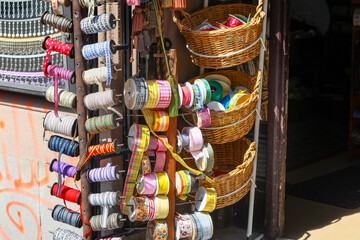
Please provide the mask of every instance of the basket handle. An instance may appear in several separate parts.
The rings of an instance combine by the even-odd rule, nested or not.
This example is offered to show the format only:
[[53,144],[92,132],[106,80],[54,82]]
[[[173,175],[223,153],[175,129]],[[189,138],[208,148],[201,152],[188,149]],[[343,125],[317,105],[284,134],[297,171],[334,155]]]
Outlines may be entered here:
[[174,22],[175,22],[178,27],[181,33],[183,30],[184,29],[189,31],[188,27],[182,25],[179,19],[176,17],[175,12],[176,11],[180,11],[180,12],[184,18],[189,17],[190,17],[190,14],[181,9],[171,9],[172,13],[172,17]]
[[259,0],[259,1],[258,5],[256,9],[256,13],[254,17],[255,18],[259,17],[259,16],[263,10],[264,1],[263,0]]
[[[246,151],[244,155],[244,159],[248,159],[245,161],[247,162],[254,158],[254,157],[256,153],[256,143],[254,142],[252,142],[249,147],[247,151]],[[242,166],[242,165],[242,164],[237,167],[238,168]]]

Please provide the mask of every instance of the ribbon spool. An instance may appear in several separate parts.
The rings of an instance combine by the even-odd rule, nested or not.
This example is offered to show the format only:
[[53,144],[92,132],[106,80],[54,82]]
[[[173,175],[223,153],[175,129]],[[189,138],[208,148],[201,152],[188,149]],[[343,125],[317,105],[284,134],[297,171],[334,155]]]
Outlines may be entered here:
[[122,217],[122,215],[117,213],[113,213],[109,215],[106,220],[106,225],[107,227],[105,228],[101,226],[102,220],[102,215],[97,215],[90,218],[90,225],[93,231],[113,230],[116,229],[120,228],[123,226],[123,222],[121,221]]
[[186,214],[183,215],[175,216],[175,239],[177,240],[187,238],[187,239],[192,237],[193,235],[193,225],[190,216]]
[[176,143],[176,153],[179,154],[180,154],[183,148],[182,137],[180,132],[177,128]]
[[205,106],[200,110],[196,112],[196,117],[194,119],[194,123],[195,121],[196,125],[198,128],[207,127],[211,125],[211,114],[209,109]]
[[127,204],[130,199],[129,198],[133,195],[134,187],[132,183],[136,181],[139,171],[143,156],[143,153],[147,150],[149,143],[150,135],[148,127],[144,125],[134,124],[130,127],[129,133],[128,144],[129,148],[132,152],[131,160],[129,161],[129,165],[128,172],[126,177],[123,195],[127,197],[122,201],[121,208],[123,213],[127,214],[128,212]]
[[168,216],[169,210],[169,202],[168,197],[163,195],[160,195],[155,197],[155,204],[156,208],[155,219],[164,219]]
[[[80,190],[74,189],[62,184],[60,187],[60,193],[57,197],[62,199],[66,201],[72,202],[78,204],[80,204],[81,197],[81,193]],[[52,187],[51,188],[50,194],[55,197],[58,190],[58,183],[54,183]]]
[[109,13],[106,14],[98,15],[97,16],[84,18],[80,21],[80,25],[81,31],[85,34],[95,34],[101,32],[109,31],[110,30],[115,29],[116,26],[115,17],[113,14]]
[[154,168],[154,172],[158,173],[163,171],[165,166],[166,160],[166,152],[162,152],[156,151],[155,153],[156,157],[156,160]]
[[145,106],[147,102],[148,96],[147,84],[145,79],[143,78],[136,78],[132,77],[126,80],[125,84],[123,94],[125,104],[128,109],[137,110],[143,109]]
[[168,235],[168,229],[166,220],[156,220],[148,222],[146,234],[146,240],[166,240]]
[[212,212],[215,208],[216,207],[217,195],[216,190],[213,188],[208,188],[200,187],[197,192],[195,198],[195,205],[197,210],[203,212]]
[[203,94],[199,85],[198,84],[194,84],[193,86],[194,92],[194,109],[197,110],[201,110],[203,107]]
[[229,105],[229,108],[234,108],[232,107],[238,106],[245,102],[250,98],[250,94],[243,92],[245,91],[241,91],[237,93],[231,98]]
[[[183,99],[185,95],[189,98],[190,98],[189,103],[187,104],[182,104],[187,108],[189,108],[193,106],[195,102],[195,92],[193,86],[188,82],[186,82],[185,85],[186,88],[187,86],[188,92],[187,91],[183,91]],[[190,96],[189,94],[190,92]]]
[[202,95],[203,104],[206,104],[210,102],[211,98],[211,88],[207,80],[203,79],[197,79],[193,82],[197,85],[198,85],[201,91]]
[[82,236],[81,236],[74,232],[69,230],[57,228],[54,233],[53,240],[82,240]]
[[84,71],[82,74],[82,77],[85,84],[88,85],[95,84],[99,85],[100,83],[108,81],[108,79],[116,79],[117,75],[115,67],[111,67],[110,72],[108,72],[108,68],[106,67],[99,67],[101,68],[96,68]]
[[213,223],[211,217],[209,213],[197,212],[192,213],[194,214],[188,214],[191,219],[193,226],[193,234],[192,239],[202,239],[207,240],[212,238],[213,234]]
[[204,155],[195,161],[196,165],[200,171],[210,171],[213,169],[215,161],[214,152],[212,147],[210,143],[204,143],[204,146],[202,150],[203,154]]
[[148,199],[149,205],[149,213],[147,217],[147,221],[153,221],[155,218],[156,210],[155,199],[154,197],[144,196]]
[[89,170],[88,169],[87,176],[89,181],[92,182],[97,182],[112,181],[116,180],[120,178],[120,171],[119,166],[111,166],[111,163],[106,163],[108,164],[104,167],[100,168],[96,168]]
[[[156,138],[157,143],[157,147],[156,147],[155,151],[162,152],[166,152],[167,150],[167,149],[164,143],[158,138]],[[159,137],[163,139],[167,142],[168,142],[168,139],[166,135],[158,135]]]
[[64,138],[59,136],[54,135],[50,137],[48,144],[48,148],[53,151],[58,152],[60,152],[68,156],[74,157],[79,156],[79,144],[77,141],[73,141],[69,139]]
[[121,150],[121,148],[119,145],[119,140],[115,139],[113,142],[109,143],[102,144],[91,146],[88,147],[87,150],[90,155],[93,156],[102,155],[100,154],[114,153],[114,152],[118,154]]
[[46,77],[47,76],[48,78],[47,68],[49,64],[49,61],[52,50],[53,51],[60,52],[58,53],[71,57],[69,58],[74,58],[74,48],[72,45],[60,42],[53,39],[48,36],[43,40],[42,44],[42,48],[45,50],[47,50],[47,54],[46,54],[43,66],[43,71]]
[[145,154],[143,154],[143,157],[141,167],[141,171],[142,175],[146,175],[151,173],[151,165],[149,157]]
[[182,89],[179,83],[178,86],[178,109],[180,109],[182,105],[183,101],[183,94]]
[[96,58],[103,57],[105,56],[107,71],[107,85],[111,85],[111,62],[110,55],[116,53],[115,43],[112,39],[107,41],[98,43],[90,44],[83,46],[81,50],[83,57],[87,60],[91,60]]
[[157,182],[156,190],[154,194],[155,196],[160,195],[167,195],[169,191],[170,185],[170,181],[168,176],[166,172],[160,172],[158,173],[154,173],[156,178],[156,184]]
[[[69,177],[73,178],[76,172],[76,168],[73,166],[63,162],[60,162],[55,159],[53,159],[49,166],[49,171],[52,172],[56,172]],[[58,166],[59,162],[60,164],[60,168]],[[60,169],[60,171],[58,170]]]
[[118,94],[116,90],[105,90],[107,91],[93,93],[89,94],[84,97],[84,104],[87,109],[95,111],[95,110],[102,109],[106,109],[115,105],[119,103],[119,100],[117,96]]
[[219,102],[211,101],[208,105],[207,103],[207,107],[211,112],[211,110],[218,111],[224,111],[225,109],[225,107]]
[[148,80],[147,82],[146,80],[147,86],[147,100],[146,104],[144,108],[148,108],[151,109],[155,108],[158,104],[160,95],[159,94],[159,87],[156,81],[152,80]]
[[60,205],[56,205],[53,210],[51,215],[54,220],[65,223],[72,226],[79,228],[81,228],[83,223],[82,224],[80,213],[75,212],[71,210],[69,212],[68,209],[65,207]]
[[54,111],[49,111],[46,115],[43,121],[43,126],[45,131],[49,131],[67,136],[71,137],[75,137],[75,134],[77,126],[77,119],[76,117],[63,114],[59,114],[59,118],[56,117]]
[[[180,104],[185,106],[190,104],[192,99],[192,95],[191,93],[192,89],[187,85],[185,85],[181,87],[182,97],[182,103]],[[179,89],[178,92],[180,92]]]
[[157,187],[157,179],[155,175],[156,174],[151,173],[143,176],[141,176],[139,177],[137,183],[137,188],[136,186],[137,192],[141,195],[154,195],[156,191]]
[[[76,109],[77,100],[76,99],[76,94],[69,92],[64,89],[58,89],[57,93],[59,97],[59,100],[58,105],[69,108],[74,109]],[[50,86],[46,91],[45,98],[50,102],[55,102],[54,90],[54,86]]]
[[211,91],[211,100],[214,101],[220,102],[222,98],[222,94],[223,90],[222,86],[219,82],[215,81],[209,81],[209,83]]
[[182,171],[177,171],[175,175],[175,182],[176,194],[180,199],[185,200],[186,198],[186,194],[190,193],[192,189],[193,179],[190,174],[189,171],[185,170],[180,170]]
[[154,121],[154,123],[152,127],[153,131],[158,132],[164,132],[168,130],[169,124],[169,116],[167,112],[165,111],[153,111]]
[[156,81],[158,85],[159,100],[157,105],[156,108],[159,109],[166,108],[170,105],[171,99],[171,95],[172,93],[170,83],[166,80],[156,80]]
[[115,119],[114,114],[107,114],[109,115],[104,115],[97,117],[90,118],[86,120],[85,125],[85,130],[90,134],[96,134],[110,130],[117,128],[119,126],[116,122]]
[[[188,136],[189,140],[189,144],[185,149],[186,151],[191,153],[196,152],[201,150],[204,144],[204,140],[200,129],[196,127],[184,127],[182,131],[182,135]],[[184,140],[186,137],[182,139]]]
[[63,16],[59,16],[59,15],[52,13],[47,12],[49,11],[45,11],[41,17],[41,23],[45,25],[49,25],[62,32],[71,33],[73,32],[73,25],[72,20],[69,19]]
[[146,240],[166,240],[168,235],[168,229],[166,220],[155,220],[153,221],[149,221],[147,227],[146,236]]
[[128,216],[130,221],[133,222],[138,221],[142,221],[142,222],[146,221],[149,213],[149,205],[148,198],[144,197],[136,197],[132,196],[128,204],[128,212],[129,212]]
[[94,193],[88,195],[88,200],[91,206],[113,206],[118,204],[121,196],[121,192],[112,192],[106,191],[108,192]]

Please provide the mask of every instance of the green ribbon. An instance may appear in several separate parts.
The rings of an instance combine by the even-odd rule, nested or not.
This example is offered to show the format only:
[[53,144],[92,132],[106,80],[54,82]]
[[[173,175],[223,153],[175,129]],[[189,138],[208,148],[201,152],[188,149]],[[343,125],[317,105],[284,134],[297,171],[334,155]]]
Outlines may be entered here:
[[164,40],[162,33],[160,24],[159,20],[158,11],[157,0],[153,1],[156,17],[158,28],[159,33],[161,41],[162,49],[164,54],[167,71],[169,76],[168,80],[170,84],[172,92],[172,95],[170,104],[168,110],[169,108],[169,117],[177,117],[178,115],[178,95],[177,88],[175,88],[175,86],[173,78],[170,70],[169,63],[165,47]]

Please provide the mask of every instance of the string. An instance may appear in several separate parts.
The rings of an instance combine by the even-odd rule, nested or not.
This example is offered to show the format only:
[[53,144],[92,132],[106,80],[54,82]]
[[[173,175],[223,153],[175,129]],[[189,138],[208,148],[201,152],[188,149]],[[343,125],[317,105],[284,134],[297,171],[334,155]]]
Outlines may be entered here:
[[54,233],[53,239],[56,240],[82,240],[82,237],[74,232],[69,230],[57,228],[55,232]]
[[47,24],[62,32],[64,32],[71,33],[73,30],[73,25],[72,20],[69,19],[63,16],[57,15],[53,13],[45,12],[42,17],[41,20],[41,21],[43,24]]
[[111,166],[111,163],[108,163],[105,167],[92,169],[88,172],[88,178],[90,182],[100,182],[117,180],[116,173],[116,166]]
[[53,210],[52,213],[52,218],[57,221],[62,222],[75,227],[80,228],[82,227],[82,222],[81,218],[80,213],[73,212],[69,212],[66,207],[60,205],[56,205]]
[[58,95],[59,101],[58,100],[58,105],[69,108],[74,109],[76,108],[76,94],[69,92],[64,89],[58,89],[58,94],[55,94],[54,96],[55,89],[54,91],[54,86],[50,86],[47,90],[45,95],[46,99],[50,102],[55,102],[55,95]]
[[[76,168],[73,166],[66,163],[55,160],[50,164],[49,170],[52,171],[57,172],[63,175],[70,177],[74,177],[74,176],[76,172]],[[59,169],[59,164],[57,163],[60,163],[60,167]]]
[[115,95],[114,90],[108,90],[106,91],[93,93],[89,94],[84,97],[84,104],[87,109],[92,110],[105,109],[112,106],[116,105],[119,101],[118,99]]
[[96,43],[83,46],[82,51],[81,49],[83,57],[87,60],[91,60],[97,58],[105,56],[107,71],[107,77],[108,77],[107,81],[107,85],[111,85],[111,61],[110,56],[112,52],[110,48],[110,40],[107,41],[98,43]]
[[85,123],[85,127],[86,131],[90,134],[95,134],[103,132],[114,129],[117,127],[115,122],[114,115],[112,114],[107,114],[109,115],[104,115],[87,119]]
[[[56,117],[60,117],[58,115],[59,95],[59,88],[58,90],[59,79],[63,79],[69,81],[70,81],[74,73],[73,71],[58,67],[58,66],[53,65],[48,65],[47,70],[47,71],[49,74],[49,76],[53,76],[54,80],[54,110]],[[76,95],[75,94],[68,97],[71,98],[74,102],[76,98]],[[64,101],[67,99],[63,98],[63,102]]]
[[110,13],[99,15],[92,17],[87,17],[82,19],[80,23],[80,27],[82,32],[85,34],[96,34],[96,33],[108,31],[113,29],[116,27],[116,23],[113,21],[114,17],[114,15]]
[[76,128],[77,124],[77,119],[76,117],[63,114],[59,114],[59,118],[56,117],[54,111],[49,111],[46,115],[43,122],[44,129],[45,131],[49,131],[67,136],[72,137],[76,136],[75,135]]
[[[60,194],[57,197],[66,201],[72,202],[77,204],[80,202],[81,194],[80,190],[74,189],[69,187],[65,185],[60,185]],[[59,186],[56,182],[52,187],[51,191],[51,195],[56,196],[57,190],[58,192],[58,186]]]

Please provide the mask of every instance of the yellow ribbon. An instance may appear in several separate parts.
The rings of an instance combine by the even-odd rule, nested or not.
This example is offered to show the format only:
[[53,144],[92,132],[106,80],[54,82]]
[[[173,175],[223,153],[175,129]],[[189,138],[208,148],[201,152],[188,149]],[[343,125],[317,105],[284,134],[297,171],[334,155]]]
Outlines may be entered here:
[[169,190],[169,186],[170,184],[169,179],[167,173],[163,172],[159,173],[155,173],[157,180],[157,190],[156,195],[167,195]]
[[169,202],[168,197],[163,195],[158,195],[160,196],[156,196],[155,199],[156,210],[155,219],[164,219],[168,216],[169,210]]

